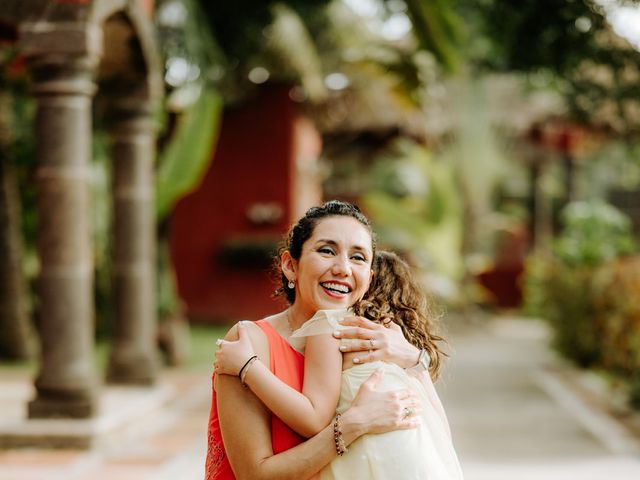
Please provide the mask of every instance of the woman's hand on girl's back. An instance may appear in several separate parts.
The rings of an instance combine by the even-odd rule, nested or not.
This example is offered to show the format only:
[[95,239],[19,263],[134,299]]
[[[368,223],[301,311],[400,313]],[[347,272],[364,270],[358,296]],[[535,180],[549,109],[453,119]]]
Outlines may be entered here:
[[[384,370],[376,370],[360,387],[351,405],[342,416],[346,434],[350,437],[370,433],[383,433],[396,430],[417,428],[420,422],[421,403],[415,393],[408,389],[395,391],[384,391],[378,390],[378,386],[384,375]],[[351,442],[354,438],[344,438],[347,443]]]
[[340,348],[343,353],[354,352],[362,352],[353,358],[353,363],[358,364],[381,360],[393,363],[403,368],[408,368],[417,364],[420,350],[408,342],[404,336],[400,327],[395,323],[389,322],[385,325],[380,324],[359,316],[346,316],[340,322],[344,328],[333,333],[336,338],[349,339],[353,341],[343,343]]
[[215,353],[215,372],[221,374],[238,375],[240,370],[255,353],[248,333],[245,326],[244,321],[240,321],[236,326],[237,333],[238,337],[238,341],[218,340],[218,348]]

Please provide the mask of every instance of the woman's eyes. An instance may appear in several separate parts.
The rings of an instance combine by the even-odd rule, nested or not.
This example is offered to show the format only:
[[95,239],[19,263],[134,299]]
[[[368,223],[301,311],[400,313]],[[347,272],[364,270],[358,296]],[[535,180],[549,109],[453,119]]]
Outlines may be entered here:
[[[316,250],[320,253],[330,255],[334,255],[336,254],[334,249],[330,247],[321,247]],[[354,253],[350,258],[359,262],[366,262],[367,260],[366,256],[360,253]]]

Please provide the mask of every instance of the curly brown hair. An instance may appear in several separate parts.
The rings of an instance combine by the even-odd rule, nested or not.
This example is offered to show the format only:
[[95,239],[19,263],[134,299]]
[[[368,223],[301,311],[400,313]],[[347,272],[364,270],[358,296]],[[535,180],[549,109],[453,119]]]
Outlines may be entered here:
[[355,313],[378,323],[384,323],[389,319],[400,326],[405,337],[416,347],[427,351],[430,357],[429,372],[433,380],[437,379],[440,372],[442,355],[446,355],[437,344],[445,340],[435,333],[436,327],[436,320],[430,309],[424,289],[414,280],[410,266],[395,253],[387,251],[379,251],[375,253],[373,267],[374,277],[366,296],[354,306]]

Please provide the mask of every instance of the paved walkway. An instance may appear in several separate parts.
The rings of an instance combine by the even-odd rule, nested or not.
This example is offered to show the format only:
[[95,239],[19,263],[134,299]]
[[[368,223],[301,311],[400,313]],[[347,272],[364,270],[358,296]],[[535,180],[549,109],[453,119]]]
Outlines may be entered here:
[[438,388],[449,417],[457,449],[467,480],[601,480],[607,478],[622,480],[640,480],[640,443],[623,424],[615,420],[601,409],[595,408],[567,382],[567,375],[575,377],[548,349],[547,329],[541,324],[532,320],[495,319],[485,324],[454,326],[451,336],[452,356]]
[[[548,349],[545,329],[535,322],[504,319],[452,327],[450,338],[453,354],[438,386],[453,429],[454,439],[467,480],[600,480],[606,478],[621,480],[640,479],[640,449],[638,441],[621,423],[592,406],[570,388],[555,368],[558,364]],[[108,447],[90,451],[21,449],[0,451],[0,480],[198,480],[202,478],[209,399],[209,373],[169,371],[164,376],[167,387],[177,394],[162,413],[147,412],[147,429],[128,435]],[[8,384],[3,377],[0,381],[0,390]]]
[[[131,418],[131,424],[136,426],[127,429],[115,439],[107,439],[104,446],[88,451],[72,450],[13,449],[0,451],[0,480],[199,480],[203,478],[206,443],[206,430],[210,401],[210,375],[206,372],[199,373],[175,371],[167,371],[159,390],[172,399],[164,408],[158,408],[153,399],[147,403],[154,410],[136,413],[144,418],[143,423],[137,418]],[[4,412],[0,411],[0,422]],[[2,389],[4,378],[0,383]]]

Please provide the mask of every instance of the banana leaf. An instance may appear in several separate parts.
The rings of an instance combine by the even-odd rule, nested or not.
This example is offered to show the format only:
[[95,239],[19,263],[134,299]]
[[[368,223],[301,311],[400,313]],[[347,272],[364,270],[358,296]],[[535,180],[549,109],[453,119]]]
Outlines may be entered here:
[[212,158],[220,127],[223,102],[219,94],[213,90],[204,88],[198,101],[182,114],[173,139],[160,155],[160,164],[156,179],[156,215],[158,220],[162,220],[179,199],[196,188],[203,176]]
[[450,0],[405,0],[415,33],[422,47],[432,52],[448,71],[455,71],[460,61],[459,54],[462,33],[460,20]]

